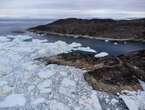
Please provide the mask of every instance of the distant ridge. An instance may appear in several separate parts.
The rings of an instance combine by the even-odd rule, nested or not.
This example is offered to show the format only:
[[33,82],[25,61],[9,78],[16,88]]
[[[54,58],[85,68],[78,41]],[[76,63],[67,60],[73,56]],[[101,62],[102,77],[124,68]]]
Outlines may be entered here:
[[123,39],[137,39],[137,40],[141,39],[145,39],[145,18],[140,19],[124,20],[103,19],[83,19],[73,18],[69,18],[67,19],[60,19],[49,24],[45,25],[43,25],[31,28],[29,31],[45,33],[50,34],[72,36],[77,36],[77,35],[82,37],[86,36],[96,38],[104,38]]

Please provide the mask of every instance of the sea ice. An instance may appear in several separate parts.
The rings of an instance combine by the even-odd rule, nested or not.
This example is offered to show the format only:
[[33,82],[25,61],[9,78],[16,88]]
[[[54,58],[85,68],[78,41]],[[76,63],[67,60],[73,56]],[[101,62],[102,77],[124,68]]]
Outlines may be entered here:
[[41,103],[45,103],[46,101],[46,99],[41,97],[34,99],[32,102],[33,105],[37,105]]
[[145,92],[145,82],[140,80],[139,81],[141,85]]
[[129,109],[130,110],[145,110],[145,91],[141,91],[135,92],[126,91],[126,93],[127,95],[122,94],[124,95],[120,95],[121,99],[122,98]]
[[41,81],[39,85],[38,83],[38,87],[40,91],[40,93],[50,93],[51,92],[51,88],[50,88],[52,84],[52,81],[50,80],[44,80],[42,83]]
[[79,47],[75,49],[72,50],[78,50],[83,51],[96,53],[96,51],[95,50],[90,48],[91,47]]
[[42,78],[48,78],[55,74],[55,71],[50,70],[46,68],[46,69],[43,70],[38,73],[39,77]]
[[73,95],[76,91],[76,83],[73,81],[67,78],[63,79],[63,80],[60,87],[59,92],[65,95],[72,96],[73,96]]
[[24,106],[26,101],[24,95],[22,94],[12,94],[8,96],[3,100],[5,101],[0,102],[0,108],[11,107],[20,106]]
[[71,110],[69,107],[62,103],[55,100],[52,100],[50,103],[50,110]]
[[[56,65],[49,65],[47,66],[39,63],[34,60],[36,58],[47,56],[47,57],[63,53],[71,52],[73,50],[79,50],[93,52],[97,52],[92,49],[88,47],[82,47],[81,44],[77,43],[68,44],[62,41],[52,43],[46,42],[46,40],[33,39],[30,35],[8,35],[6,36],[0,36],[0,95],[0,110],[4,108],[9,108],[5,110],[12,110],[10,109],[17,110],[19,106],[19,108],[25,110],[30,110],[36,105],[34,109],[39,110],[39,105],[43,104],[44,109],[57,110],[102,110],[100,103],[104,103],[99,101],[97,92],[92,90],[92,89],[87,83],[84,79],[83,75],[85,71],[83,70],[72,67]],[[125,95],[121,95],[122,98],[131,110],[144,110],[145,104],[144,105],[145,99],[145,95],[144,91],[133,94]],[[102,52],[98,54],[97,53],[96,57],[103,57],[109,54],[105,52]],[[114,104],[118,101],[112,99],[112,103]],[[14,40],[9,40],[10,37]],[[49,97],[51,92],[52,96]],[[28,43],[28,39],[31,39]],[[115,110],[118,108],[113,108]]]

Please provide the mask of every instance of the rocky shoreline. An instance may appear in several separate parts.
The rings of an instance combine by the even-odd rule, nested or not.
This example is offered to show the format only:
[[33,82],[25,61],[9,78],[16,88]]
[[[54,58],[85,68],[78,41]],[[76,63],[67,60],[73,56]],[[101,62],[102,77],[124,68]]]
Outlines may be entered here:
[[135,91],[142,90],[139,80],[145,81],[145,50],[141,51],[135,52],[133,52],[127,55],[123,55],[116,57],[112,57],[108,56],[100,58],[96,58],[94,57],[94,53],[89,53],[77,51],[72,51],[74,52],[60,54],[56,56],[35,59],[47,64],[45,65],[52,64],[56,64],[60,65],[73,66],[79,68],[84,69],[87,71],[84,75],[85,79],[88,83],[90,85],[96,90],[99,91],[101,91],[113,94],[121,93],[124,90]]
[[55,35],[59,36],[74,37],[93,38],[97,39],[112,40],[117,40],[121,41],[128,40],[139,40],[137,41],[145,40],[145,19],[124,20],[120,20],[104,19],[90,19],[92,20],[84,19],[80,19],[71,18],[67,19],[61,19],[49,24],[35,27],[28,29],[28,31],[29,31],[42,34]]

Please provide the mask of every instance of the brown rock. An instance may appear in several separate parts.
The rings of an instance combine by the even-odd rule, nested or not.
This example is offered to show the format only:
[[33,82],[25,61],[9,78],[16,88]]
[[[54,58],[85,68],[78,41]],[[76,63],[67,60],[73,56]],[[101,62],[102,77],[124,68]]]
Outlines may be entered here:
[[95,58],[94,55],[96,53],[90,53],[78,51],[70,52],[71,53],[66,53],[51,57],[47,58],[42,58],[36,59],[43,62],[45,62],[46,65],[51,64],[56,64],[63,65],[72,66],[83,69],[87,70],[89,72],[86,72],[84,76],[86,81],[96,90],[104,91],[110,93],[115,93],[120,92],[123,90],[138,91],[136,90],[142,89],[142,88],[139,82],[139,79],[145,81],[145,50],[137,52],[134,52],[129,54],[116,57],[110,57],[110,56],[102,58]]
[[110,66],[110,60],[107,59],[105,64],[103,68],[95,69],[97,70],[90,71],[85,74],[85,78],[86,80],[94,89],[108,92],[113,93],[120,92],[123,90],[137,91],[138,90],[143,88],[140,86],[139,79],[145,81],[145,51],[141,51],[139,52],[135,52],[130,54],[126,56],[124,56],[124,55],[114,59],[112,62],[116,62],[115,60],[119,60],[118,61],[118,65],[117,62]]

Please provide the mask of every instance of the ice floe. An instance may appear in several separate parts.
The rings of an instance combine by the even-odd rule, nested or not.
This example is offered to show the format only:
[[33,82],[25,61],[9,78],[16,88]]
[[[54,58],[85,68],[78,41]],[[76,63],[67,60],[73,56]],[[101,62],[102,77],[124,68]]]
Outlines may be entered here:
[[118,45],[118,42],[114,42],[114,45]]
[[72,50],[78,50],[83,51],[96,53],[96,51],[95,50],[90,48],[91,47],[79,47],[75,49]]
[[109,55],[109,54],[105,52],[101,52],[97,54],[96,53],[95,57],[98,58],[104,57]]
[[50,110],[71,110],[71,108],[70,108],[64,104],[55,100],[52,100],[50,103]]
[[122,95],[120,96],[124,101],[129,109],[130,110],[145,110],[145,92],[144,91],[134,92],[126,91],[126,95]]
[[[124,101],[129,109],[130,110],[145,110],[145,91],[132,92],[130,91],[122,91],[125,92],[125,96],[124,94],[122,95],[119,96],[124,100]],[[144,90],[145,90],[145,82],[144,82],[140,80],[139,81],[141,84]]]
[[106,38],[105,42],[109,42],[108,38],[107,40]]
[[41,94],[42,93],[50,93],[51,91],[52,81],[50,80],[46,80],[42,81],[40,84],[39,83],[37,87],[39,88]]
[[140,80],[139,81],[141,85],[145,92],[145,82]]
[[76,91],[76,85],[75,81],[71,80],[67,78],[64,78],[62,82],[61,81],[61,85],[59,91],[59,92],[65,95],[68,95],[68,97],[74,95]]
[[0,37],[0,42],[7,42],[11,40],[5,37]]
[[46,99],[42,97],[38,97],[40,98],[36,98],[32,100],[32,104],[35,105],[37,105],[41,103],[45,103],[46,101]]
[[52,71],[46,68],[46,69],[43,70],[38,73],[39,77],[42,78],[48,78],[54,75],[55,73],[55,71]]
[[22,106],[24,106],[26,102],[26,100],[23,94],[12,94],[8,96],[4,99],[5,100],[1,102],[0,100],[0,108],[9,107]]

